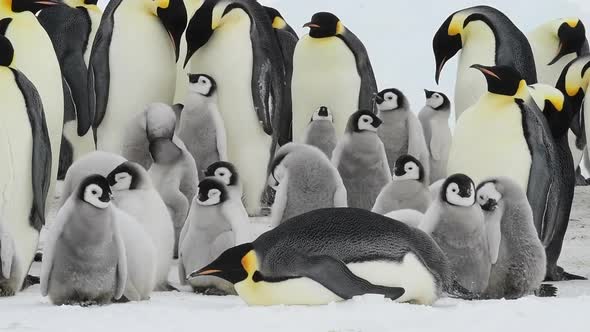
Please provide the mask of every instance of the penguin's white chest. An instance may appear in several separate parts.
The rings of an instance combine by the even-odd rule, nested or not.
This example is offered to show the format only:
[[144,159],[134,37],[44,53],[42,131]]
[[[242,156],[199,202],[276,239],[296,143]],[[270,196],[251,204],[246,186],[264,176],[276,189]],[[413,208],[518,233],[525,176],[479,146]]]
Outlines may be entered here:
[[349,116],[358,110],[358,101],[361,84],[361,79],[357,70],[355,56],[345,43],[338,37],[315,39],[307,35],[298,42],[295,51],[292,84],[293,116],[293,141],[301,141],[306,127],[313,113],[321,106],[327,106],[332,112],[337,136],[341,137],[344,132]]

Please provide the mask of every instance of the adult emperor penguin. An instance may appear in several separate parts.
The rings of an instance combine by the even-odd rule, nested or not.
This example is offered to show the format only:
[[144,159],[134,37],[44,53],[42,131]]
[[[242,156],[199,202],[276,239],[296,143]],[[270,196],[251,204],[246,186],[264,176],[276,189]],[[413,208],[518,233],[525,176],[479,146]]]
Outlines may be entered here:
[[457,11],[447,18],[436,33],[433,40],[433,46],[436,63],[436,77],[437,84],[445,63],[453,57],[461,49],[455,88],[455,116],[457,120],[466,109],[475,103],[487,91],[485,79],[469,68],[475,64],[494,66],[506,65],[514,67],[529,84],[537,84],[537,77],[534,59],[530,45],[526,37],[512,22],[506,15],[494,8],[487,6],[476,6]]
[[373,110],[373,100],[377,87],[373,71],[366,49],[360,40],[332,13],[321,12],[313,15],[311,21],[303,26],[310,28],[309,34],[302,37],[297,44],[293,61],[292,95],[293,105],[293,137],[295,141],[301,141],[306,126],[314,111],[321,106],[327,106],[334,115],[334,124],[339,138],[344,134],[347,120],[353,112],[359,109]]
[[[229,195],[226,186],[217,178],[207,178],[199,183],[199,194],[193,201],[189,216],[183,229],[179,252],[179,276],[182,284],[186,284],[187,271],[191,271],[197,266],[203,266],[217,257],[227,249],[248,242],[252,240],[251,228],[247,213],[241,201]],[[218,278],[212,277],[188,281],[195,291],[210,294],[224,293],[235,294],[232,284]]]
[[269,185],[276,190],[275,200],[272,209],[272,224],[277,225],[300,214],[323,208],[342,207],[347,207],[346,189],[337,168],[333,165],[323,152],[312,146],[301,144],[289,143],[278,150],[270,169]]
[[186,26],[186,11],[182,0],[135,0],[131,1],[111,0],[106,7],[93,45],[90,59],[88,85],[90,100],[90,112],[95,115],[93,126],[97,149],[121,154],[124,135],[129,122],[149,104],[155,102],[171,104],[174,96],[176,72],[176,62],[179,56],[180,38]]
[[207,177],[215,177],[222,181],[226,186],[230,195],[233,198],[240,200],[243,198],[243,194],[242,187],[239,174],[235,166],[229,162],[223,161],[219,161],[208,166],[204,174]]
[[311,120],[305,130],[302,143],[317,147],[330,158],[337,143],[337,136],[333,121],[333,116],[330,110],[326,107],[322,106],[313,114]]
[[419,230],[408,226],[398,221],[364,210],[349,208],[333,208],[313,211],[293,218],[261,236],[253,242],[230,249],[209,265],[191,273],[190,277],[217,276],[233,283],[238,294],[250,305],[276,305],[281,304],[304,305],[316,305],[345,300],[364,294],[379,294],[396,301],[423,304],[433,304],[443,291],[453,294],[457,293],[452,284],[451,269],[447,258],[430,236]]
[[[534,225],[532,211],[524,191],[511,179],[502,177],[484,181],[477,188],[477,202],[482,207],[486,222],[486,228],[492,265],[488,286],[485,292],[485,297],[498,299],[502,298],[513,299],[531,294],[539,288],[545,276],[546,270],[546,259],[544,247],[539,239]],[[515,269],[514,265],[520,267]]]
[[348,206],[370,210],[373,206],[382,188],[391,181],[391,170],[388,164],[385,149],[377,134],[378,127],[383,123],[377,116],[370,111],[359,111],[350,116],[345,135],[338,143],[333,153],[332,161],[338,170],[344,183],[347,193]]
[[428,147],[430,166],[430,183],[446,178],[447,172],[446,173],[449,152],[452,140],[452,136],[449,124],[451,109],[450,101],[446,95],[440,92],[425,90],[426,100],[426,104],[420,112],[418,116],[423,128],[425,140]]
[[410,108],[409,102],[403,93],[397,89],[385,89],[375,96],[379,117],[383,122],[378,130],[378,134],[385,147],[385,148],[390,169],[393,169],[397,160],[403,155],[409,154],[413,156],[421,162],[426,178],[429,178],[429,152],[425,141],[423,128],[419,120]]
[[51,178],[51,165],[52,157],[49,136],[42,103],[40,96],[33,84],[23,73],[12,66],[21,53],[16,53],[9,39],[0,34],[0,98],[3,110],[0,125],[0,154],[4,167],[0,177],[0,191],[3,197],[0,202],[0,297],[13,295],[20,290],[34,258],[40,231],[45,222],[46,199]]
[[265,188],[268,165],[276,147],[290,141],[291,127],[289,110],[282,107],[285,81],[285,71],[280,49],[270,20],[264,9],[256,0],[206,0],[189,21],[186,34],[188,50],[185,62],[191,73],[204,73],[215,79],[218,88],[219,108],[227,133],[227,157],[237,168],[242,176],[247,210],[251,215],[259,213],[261,198]]
[[53,196],[57,175],[62,137],[64,110],[64,101],[61,69],[53,46],[49,37],[33,13],[50,6],[59,4],[54,0],[41,1],[37,0],[2,0],[0,4],[0,34],[5,35],[11,42],[16,54],[12,67],[22,72],[35,86],[42,101],[51,145],[51,181],[48,195]]

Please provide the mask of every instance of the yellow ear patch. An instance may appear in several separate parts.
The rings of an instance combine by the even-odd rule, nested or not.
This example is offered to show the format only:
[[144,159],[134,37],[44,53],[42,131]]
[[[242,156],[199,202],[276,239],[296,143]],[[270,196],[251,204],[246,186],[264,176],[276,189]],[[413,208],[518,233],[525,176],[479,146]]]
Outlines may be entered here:
[[248,275],[252,275],[257,269],[258,265],[257,257],[255,251],[251,250],[242,258],[241,263],[244,269],[247,271]]
[[12,0],[0,0],[0,9],[6,9],[4,10],[12,11]]
[[345,31],[346,29],[342,23],[342,22],[339,21],[337,24],[336,32],[338,35],[342,35]]
[[170,0],[158,0],[158,7],[164,9],[168,8],[170,4]]
[[284,29],[287,25],[287,24],[282,18],[277,16],[278,17],[275,17],[272,23],[272,27],[275,29]]
[[515,95],[516,96],[521,96],[525,95],[528,88],[525,80],[521,80],[519,84],[519,86]]
[[566,18],[568,19],[564,19],[564,22],[568,24],[571,28],[575,28],[579,23],[580,22],[579,18]]
[[448,31],[448,35],[451,36],[455,36],[462,33],[463,31],[463,26],[465,19],[465,15],[463,15],[459,13],[458,13],[453,16],[453,17],[449,25]]

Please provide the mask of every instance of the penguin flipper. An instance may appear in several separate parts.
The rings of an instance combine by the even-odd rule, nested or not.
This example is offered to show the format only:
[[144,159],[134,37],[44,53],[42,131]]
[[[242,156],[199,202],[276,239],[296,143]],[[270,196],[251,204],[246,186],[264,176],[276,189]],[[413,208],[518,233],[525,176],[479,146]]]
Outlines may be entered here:
[[421,122],[418,119],[411,111],[409,111],[408,118],[408,131],[409,135],[408,142],[408,154],[413,156],[419,160],[422,164],[425,173],[424,177],[428,179],[430,175],[430,166],[428,149],[427,147],[423,129]]
[[281,109],[280,123],[274,125],[278,126],[279,135],[278,144],[281,146],[292,141],[292,108],[291,87],[291,83],[293,72],[293,61],[295,48],[299,38],[289,25],[283,30],[279,29],[275,30],[278,38],[282,53],[285,72],[285,84],[283,98],[283,106]]
[[[128,272],[128,266],[126,249],[124,240],[123,235],[116,221],[112,223],[113,231],[113,239],[116,246],[117,252],[117,279],[114,297],[117,301],[124,295],[127,288]],[[116,213],[118,212],[113,212],[113,217]],[[113,218],[113,221],[117,219]]]
[[63,72],[64,77],[70,92],[74,107],[77,121],[77,134],[81,137],[85,135],[89,131],[93,121],[94,115],[88,105],[89,99],[87,85],[88,87],[88,71],[84,59],[83,54],[78,54],[72,55],[64,59]]
[[347,45],[351,50],[355,56],[357,68],[357,71],[361,79],[361,84],[359,96],[359,102],[358,109],[372,110],[375,114],[377,112],[376,105],[374,102],[374,95],[378,92],[377,85],[373,69],[365,47],[358,37],[353,33],[347,29],[343,34],[338,35]]

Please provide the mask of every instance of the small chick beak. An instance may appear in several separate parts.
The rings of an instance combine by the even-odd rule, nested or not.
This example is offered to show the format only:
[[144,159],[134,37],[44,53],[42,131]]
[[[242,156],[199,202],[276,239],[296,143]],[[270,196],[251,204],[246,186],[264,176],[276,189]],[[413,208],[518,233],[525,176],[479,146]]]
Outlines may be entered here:
[[496,200],[494,199],[488,199],[488,200],[482,207],[483,210],[488,211],[493,211],[497,208],[498,204]]
[[320,28],[320,25],[310,22],[307,23],[302,26],[305,28]]

